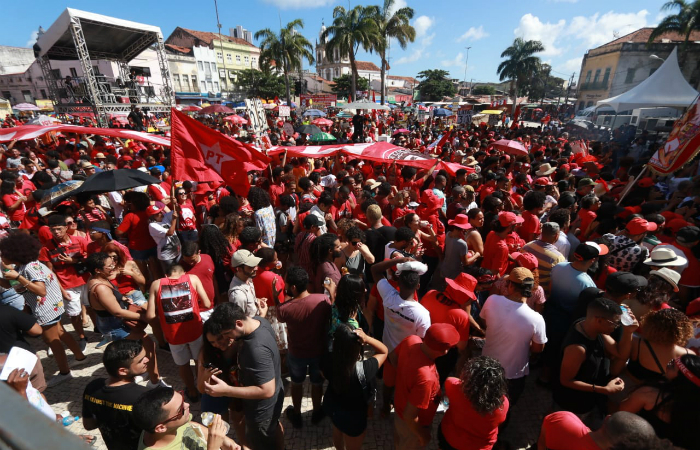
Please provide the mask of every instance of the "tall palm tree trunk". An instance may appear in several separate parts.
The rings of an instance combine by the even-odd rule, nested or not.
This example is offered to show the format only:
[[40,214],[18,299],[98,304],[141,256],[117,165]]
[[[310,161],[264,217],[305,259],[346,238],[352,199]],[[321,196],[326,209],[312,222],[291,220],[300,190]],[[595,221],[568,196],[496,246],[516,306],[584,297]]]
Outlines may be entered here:
[[518,86],[517,79],[513,81],[513,103],[511,113],[513,116],[515,113],[517,102],[517,92]]
[[383,50],[381,53],[381,80],[380,84],[381,92],[381,105],[385,105],[385,101],[386,101],[385,97],[386,83],[386,66],[385,53]]
[[286,96],[287,106],[291,107],[291,96],[290,83],[288,69],[287,65],[285,64],[284,76],[285,80]]
[[348,97],[349,102],[354,102],[356,98],[357,75],[358,77],[356,65],[355,56],[351,50],[349,56],[351,67],[351,91]]

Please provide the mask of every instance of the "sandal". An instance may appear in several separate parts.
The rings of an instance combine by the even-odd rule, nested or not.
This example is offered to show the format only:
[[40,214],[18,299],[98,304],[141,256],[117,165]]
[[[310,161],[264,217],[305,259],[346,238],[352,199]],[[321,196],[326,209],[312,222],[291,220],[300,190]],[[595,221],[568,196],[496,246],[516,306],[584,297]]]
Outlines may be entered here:
[[86,444],[90,446],[94,446],[97,440],[97,437],[94,435],[81,435],[80,437]]

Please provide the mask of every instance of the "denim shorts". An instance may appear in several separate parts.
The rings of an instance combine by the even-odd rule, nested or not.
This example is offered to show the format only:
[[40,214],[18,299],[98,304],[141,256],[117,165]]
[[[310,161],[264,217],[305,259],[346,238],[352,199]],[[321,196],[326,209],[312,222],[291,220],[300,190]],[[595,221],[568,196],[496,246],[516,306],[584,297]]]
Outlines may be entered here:
[[157,257],[157,246],[149,249],[144,250],[140,250],[130,249],[130,253],[132,257],[135,261],[146,261],[152,257]]
[[312,358],[299,358],[295,357],[290,353],[287,354],[287,363],[289,370],[291,381],[296,384],[300,384],[304,382],[307,374],[307,367],[310,380],[311,383],[315,385],[323,384],[324,380],[321,374],[320,367],[320,357]]
[[142,291],[141,291],[137,289],[123,296],[126,297],[132,300],[134,304],[138,305],[136,306],[141,306],[147,303],[147,300],[145,296]]
[[130,333],[130,329],[124,324],[122,320],[116,317],[102,317],[97,314],[97,326],[103,336],[103,340],[110,341],[115,341],[125,339]]
[[25,304],[25,300],[23,295],[19,294],[13,289],[8,289],[1,293],[0,294],[0,304],[10,306],[21,311],[24,309]]

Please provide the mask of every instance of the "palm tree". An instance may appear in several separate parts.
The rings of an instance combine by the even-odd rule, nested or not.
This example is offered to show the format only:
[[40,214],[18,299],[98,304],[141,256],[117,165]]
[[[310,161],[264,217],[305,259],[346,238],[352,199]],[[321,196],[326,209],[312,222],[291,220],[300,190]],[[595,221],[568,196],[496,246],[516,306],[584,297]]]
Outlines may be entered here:
[[337,6],[333,12],[334,21],[321,35],[322,40],[329,38],[325,46],[326,53],[332,54],[337,50],[340,55],[341,59],[347,55],[350,60],[352,73],[351,84],[351,102],[356,99],[356,86],[358,75],[356,61],[356,55],[360,46],[366,51],[372,51],[379,38],[379,30],[375,19],[378,14],[378,6],[363,6],[359,5],[347,11],[343,6]]
[[414,10],[408,6],[391,13],[396,0],[384,0],[383,6],[376,19],[379,30],[380,39],[376,42],[375,47],[381,58],[381,105],[385,104],[386,69],[387,69],[386,53],[391,38],[396,39],[402,49],[406,48],[408,43],[414,41],[416,36],[415,29],[411,26],[409,22],[414,16]]
[[504,50],[501,55],[501,58],[509,58],[500,63],[497,69],[497,73],[502,81],[509,79],[511,80],[512,92],[514,99],[512,108],[514,113],[516,109],[518,86],[526,79],[539,68],[540,58],[533,55],[544,50],[544,46],[540,41],[532,40],[525,41],[523,38],[516,38],[511,46]]
[[259,31],[255,33],[255,39],[262,39],[260,46],[260,65],[263,67],[269,67],[273,61],[278,67],[281,65],[285,82],[287,105],[291,105],[291,95],[289,75],[292,71],[301,70],[303,58],[306,59],[311,66],[315,61],[312,52],[313,48],[311,43],[296,30],[304,28],[303,19],[297,19],[287,24],[278,34],[267,28]]
[[662,20],[652,32],[648,40],[647,45],[651,44],[656,39],[665,33],[670,32],[675,32],[685,37],[683,47],[684,49],[689,39],[692,31],[700,29],[700,0],[696,0],[689,2],[682,0],[673,0],[664,4],[661,9],[663,11],[678,9],[678,13],[669,15]]

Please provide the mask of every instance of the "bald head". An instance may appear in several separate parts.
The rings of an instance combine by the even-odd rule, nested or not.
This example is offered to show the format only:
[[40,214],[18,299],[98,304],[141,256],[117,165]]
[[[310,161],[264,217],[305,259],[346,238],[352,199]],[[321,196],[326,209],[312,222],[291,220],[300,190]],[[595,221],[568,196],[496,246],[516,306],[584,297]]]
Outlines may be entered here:
[[613,448],[617,444],[623,444],[629,441],[634,441],[638,442],[648,440],[652,440],[656,438],[656,434],[652,426],[644,419],[636,414],[620,411],[611,415],[604,421],[603,426],[600,431]]

